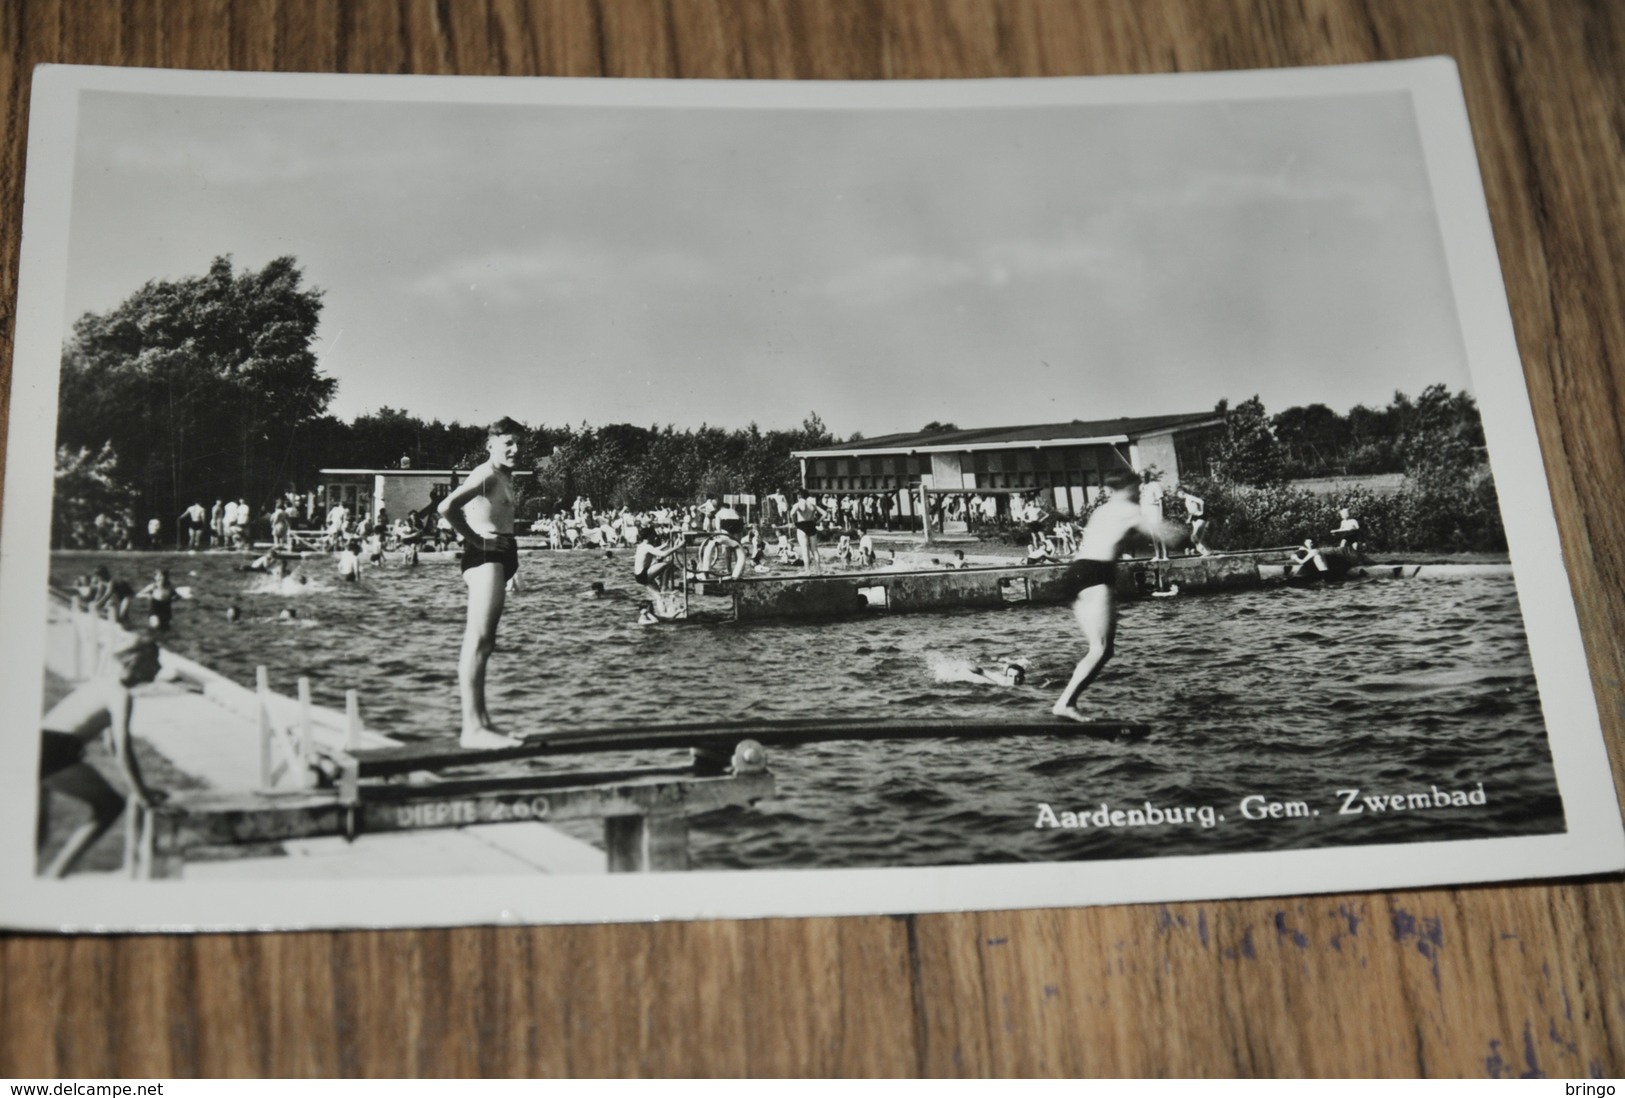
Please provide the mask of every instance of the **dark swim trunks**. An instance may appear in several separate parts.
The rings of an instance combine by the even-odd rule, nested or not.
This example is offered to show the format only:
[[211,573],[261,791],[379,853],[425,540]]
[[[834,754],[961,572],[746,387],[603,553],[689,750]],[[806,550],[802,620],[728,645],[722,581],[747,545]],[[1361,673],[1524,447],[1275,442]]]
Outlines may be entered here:
[[169,598],[149,598],[149,617],[155,619],[158,628],[167,629],[171,624],[173,613],[173,601]]
[[1068,565],[1064,574],[1064,583],[1068,599],[1075,597],[1085,589],[1101,585],[1110,586],[1114,585],[1116,574],[1116,562],[1087,559],[1076,559]]
[[797,521],[795,524],[796,528],[810,537],[816,536],[818,529],[818,525],[817,521],[811,520]]
[[509,535],[499,535],[494,538],[487,538],[472,542],[465,542],[460,560],[460,568],[465,573],[471,569],[490,562],[500,563],[504,571],[504,580],[511,579],[518,570],[518,559],[516,541]]
[[73,735],[48,730],[43,732],[40,766],[40,779],[46,778],[81,762],[85,746],[83,742]]

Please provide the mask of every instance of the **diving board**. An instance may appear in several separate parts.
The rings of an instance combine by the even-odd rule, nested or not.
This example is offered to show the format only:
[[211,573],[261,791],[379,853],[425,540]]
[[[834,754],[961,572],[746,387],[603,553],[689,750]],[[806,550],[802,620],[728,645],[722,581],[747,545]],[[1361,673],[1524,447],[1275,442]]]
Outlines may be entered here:
[[526,738],[518,745],[464,750],[451,740],[410,744],[392,748],[353,751],[360,778],[383,777],[419,771],[567,755],[659,749],[696,749],[708,752],[731,752],[740,741],[751,740],[765,747],[788,747],[820,742],[943,739],[992,739],[1012,737],[1085,737],[1116,742],[1141,738],[1149,732],[1149,724],[1128,720],[1075,721],[1053,717],[1017,720],[974,718],[909,718],[881,719],[840,717],[830,718],[602,726],[571,729]]

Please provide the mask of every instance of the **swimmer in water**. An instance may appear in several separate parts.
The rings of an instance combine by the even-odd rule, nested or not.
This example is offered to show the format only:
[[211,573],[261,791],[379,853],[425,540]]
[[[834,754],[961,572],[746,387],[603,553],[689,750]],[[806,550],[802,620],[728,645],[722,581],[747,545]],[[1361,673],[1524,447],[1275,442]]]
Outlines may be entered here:
[[990,685],[1014,687],[1024,685],[1026,678],[1026,671],[1022,665],[1014,661],[1007,661],[998,673],[988,672],[979,667],[971,667],[971,673],[978,676]]
[[360,558],[361,546],[359,542],[353,540],[348,542],[343,551],[339,554],[337,566],[340,579],[347,582],[359,582],[361,569],[361,562]]
[[123,579],[114,580],[105,566],[99,566],[95,569],[91,582],[91,608],[101,616],[111,613],[114,619],[120,623],[126,622],[131,604],[136,593],[132,585]]
[[227,608],[225,612],[225,617],[228,622],[235,623],[240,621],[242,615],[239,607],[234,604]]
[[593,581],[581,597],[585,599],[596,600],[624,601],[630,597],[627,593],[619,590],[607,589],[604,581]]
[[641,607],[637,620],[640,625],[675,622],[689,618],[686,600],[680,592],[655,590],[650,592],[651,598]]
[[180,591],[171,583],[168,570],[160,569],[155,572],[153,581],[136,594],[148,599],[148,623],[151,628],[158,630],[167,630],[172,620],[174,600],[178,597]]
[[657,595],[656,600],[641,607],[636,619],[637,624],[646,626],[682,622],[700,622],[718,624],[731,619],[731,615],[708,611],[691,611],[670,595]]
[[951,662],[935,667],[935,678],[942,682],[956,682],[1003,687],[1022,686],[1026,680],[1025,665],[1014,659],[1004,661],[995,672],[976,665]]

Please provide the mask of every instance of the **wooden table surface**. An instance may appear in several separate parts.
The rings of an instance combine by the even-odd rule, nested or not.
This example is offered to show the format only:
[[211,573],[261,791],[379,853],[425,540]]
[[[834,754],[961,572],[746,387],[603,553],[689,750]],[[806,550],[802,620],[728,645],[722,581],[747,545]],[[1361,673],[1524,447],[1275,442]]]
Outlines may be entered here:
[[[1625,883],[1620,879],[1213,903],[899,917],[350,933],[0,939],[0,1076],[902,1074],[1619,1076],[1625,1073]],[[7,126],[0,157],[0,331],[8,386],[30,68],[41,62],[303,71],[728,78],[923,78],[1044,76],[1329,64],[1450,54],[1461,68],[1519,343],[1618,785],[1625,712],[1625,310],[1621,310],[1625,247],[1625,5],[1539,0],[1302,0],[1295,2],[999,0],[561,0],[398,0],[349,4],[339,0],[0,0],[0,89]]]

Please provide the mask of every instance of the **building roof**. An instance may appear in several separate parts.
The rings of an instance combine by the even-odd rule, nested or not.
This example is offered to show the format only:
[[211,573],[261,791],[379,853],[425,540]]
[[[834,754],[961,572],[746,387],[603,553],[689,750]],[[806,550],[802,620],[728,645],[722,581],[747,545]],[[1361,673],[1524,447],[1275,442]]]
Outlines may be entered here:
[[416,477],[429,476],[445,478],[454,475],[456,471],[451,469],[440,469],[416,468],[410,469],[388,468],[324,468],[317,471],[319,475],[363,475],[368,476],[383,475]]
[[1075,420],[1063,423],[940,431],[920,431],[888,435],[794,453],[796,457],[839,456],[879,453],[933,452],[965,450],[1020,448],[1024,446],[1102,444],[1125,442],[1160,432],[1221,424],[1225,421],[1222,412],[1203,412],[1090,421]]
[[[325,468],[318,470],[318,476],[372,476],[383,475],[395,477],[434,477],[443,479],[455,477],[466,476],[470,470],[466,468],[452,469],[433,469],[365,468]],[[510,475],[520,477],[535,476],[534,470],[510,470]]]

